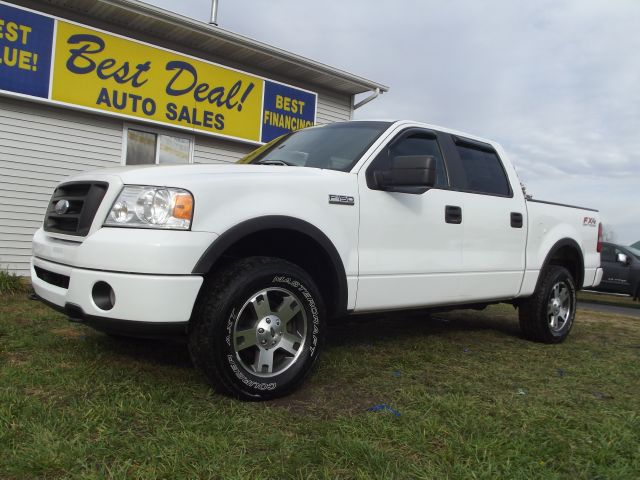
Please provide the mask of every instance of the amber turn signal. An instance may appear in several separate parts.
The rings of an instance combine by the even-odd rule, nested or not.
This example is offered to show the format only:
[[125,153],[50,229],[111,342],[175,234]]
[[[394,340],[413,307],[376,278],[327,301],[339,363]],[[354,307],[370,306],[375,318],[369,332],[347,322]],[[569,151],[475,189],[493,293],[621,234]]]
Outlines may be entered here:
[[179,194],[175,196],[174,203],[173,211],[172,215],[176,218],[186,220],[191,220],[193,212],[193,197],[189,194]]

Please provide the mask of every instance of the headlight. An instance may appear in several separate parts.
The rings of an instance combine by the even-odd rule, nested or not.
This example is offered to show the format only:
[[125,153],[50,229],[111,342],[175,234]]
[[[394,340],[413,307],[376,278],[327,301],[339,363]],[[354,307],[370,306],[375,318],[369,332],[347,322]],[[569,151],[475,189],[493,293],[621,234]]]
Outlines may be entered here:
[[191,193],[183,189],[148,186],[125,186],[113,205],[104,225],[125,227],[186,230],[190,229],[193,213],[193,197]]

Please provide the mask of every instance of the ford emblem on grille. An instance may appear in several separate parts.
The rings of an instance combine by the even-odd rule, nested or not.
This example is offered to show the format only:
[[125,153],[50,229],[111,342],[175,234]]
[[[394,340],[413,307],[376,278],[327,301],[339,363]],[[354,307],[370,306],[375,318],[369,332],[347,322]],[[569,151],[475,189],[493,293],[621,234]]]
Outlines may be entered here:
[[54,208],[55,212],[60,215],[61,215],[65,214],[68,210],[70,206],[69,200],[63,199],[57,202]]

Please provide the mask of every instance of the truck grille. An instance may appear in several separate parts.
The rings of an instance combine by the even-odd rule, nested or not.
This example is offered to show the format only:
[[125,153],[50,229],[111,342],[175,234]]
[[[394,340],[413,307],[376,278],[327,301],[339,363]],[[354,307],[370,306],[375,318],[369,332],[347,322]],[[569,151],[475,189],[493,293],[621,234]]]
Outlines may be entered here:
[[49,204],[45,217],[44,230],[50,232],[81,236],[87,236],[95,215],[108,188],[108,184],[104,182],[71,182],[58,186],[55,190]]

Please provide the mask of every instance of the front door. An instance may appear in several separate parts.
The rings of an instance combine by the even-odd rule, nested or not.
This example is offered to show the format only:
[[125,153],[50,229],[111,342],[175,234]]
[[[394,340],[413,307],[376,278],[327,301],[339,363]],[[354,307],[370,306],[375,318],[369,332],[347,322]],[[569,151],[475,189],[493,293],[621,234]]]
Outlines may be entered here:
[[630,266],[617,261],[618,254],[625,254],[629,259],[629,254],[625,252],[615,245],[611,244],[604,244],[601,253],[601,265],[603,268],[603,277],[599,289],[606,290],[611,292],[620,293],[631,294],[630,271]]
[[[445,217],[448,204],[454,206],[460,194],[450,190],[446,163],[440,147],[439,134],[430,130],[415,128],[403,129],[377,154],[374,160],[359,171],[360,222],[359,235],[359,276],[356,306],[356,311],[363,311],[401,307],[415,307],[454,303],[460,298],[460,273],[462,265],[463,226]],[[436,185],[425,192],[416,194],[383,191],[377,188],[373,171],[389,169],[392,158],[401,155],[432,155],[436,162]]]

